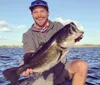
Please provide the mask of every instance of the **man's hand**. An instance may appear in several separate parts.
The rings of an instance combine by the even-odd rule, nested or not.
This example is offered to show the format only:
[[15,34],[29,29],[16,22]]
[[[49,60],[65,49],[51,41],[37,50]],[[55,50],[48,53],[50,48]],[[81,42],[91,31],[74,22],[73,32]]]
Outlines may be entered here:
[[75,38],[75,42],[79,42],[83,37],[83,35],[82,35],[76,39]]
[[[21,76],[27,76],[32,73],[33,73],[33,70],[32,69],[28,69],[22,73]],[[22,61],[20,65],[23,65],[24,63],[24,61]]]
[[[24,63],[27,64],[30,62],[34,54],[34,52],[29,52],[31,53],[25,53],[23,57],[24,57],[24,61],[22,61],[20,65],[23,65]],[[33,73],[33,70],[32,69],[28,69],[21,74],[23,76],[27,76],[32,73]]]

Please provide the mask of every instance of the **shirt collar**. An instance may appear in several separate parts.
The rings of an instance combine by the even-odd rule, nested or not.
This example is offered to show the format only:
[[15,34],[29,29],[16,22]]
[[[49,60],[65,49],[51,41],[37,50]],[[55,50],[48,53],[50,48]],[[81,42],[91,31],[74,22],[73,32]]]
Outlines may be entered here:
[[38,30],[35,26],[34,28],[34,24],[31,26],[31,30],[37,32],[43,32],[47,31],[53,27],[54,26],[53,21],[52,23],[49,19],[49,25],[47,25],[46,29],[40,30]]

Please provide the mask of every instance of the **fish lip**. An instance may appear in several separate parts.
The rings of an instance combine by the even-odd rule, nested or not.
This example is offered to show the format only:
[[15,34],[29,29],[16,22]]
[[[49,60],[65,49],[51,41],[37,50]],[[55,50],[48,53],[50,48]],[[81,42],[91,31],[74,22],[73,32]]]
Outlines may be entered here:
[[82,33],[77,37],[75,38],[75,42],[80,41],[83,37],[84,32],[80,32]]

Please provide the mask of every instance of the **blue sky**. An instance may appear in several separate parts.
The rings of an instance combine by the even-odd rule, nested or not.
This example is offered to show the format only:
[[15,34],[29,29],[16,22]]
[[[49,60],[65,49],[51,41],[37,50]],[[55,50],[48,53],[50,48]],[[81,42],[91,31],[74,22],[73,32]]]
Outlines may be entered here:
[[[50,14],[49,19],[53,21],[60,21],[67,22],[68,20],[70,21],[74,21],[80,23],[81,25],[84,29],[85,33],[83,39],[77,44],[100,44],[100,0],[45,0],[48,2]],[[29,9],[29,7],[31,3],[33,0],[0,0],[0,45],[22,45],[22,34],[29,29],[34,22],[32,18],[31,13]]]

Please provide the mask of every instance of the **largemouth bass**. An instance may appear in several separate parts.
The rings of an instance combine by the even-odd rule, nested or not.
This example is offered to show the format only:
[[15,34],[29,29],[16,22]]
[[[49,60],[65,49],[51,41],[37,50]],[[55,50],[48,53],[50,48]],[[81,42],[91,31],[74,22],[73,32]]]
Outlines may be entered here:
[[47,70],[48,70],[54,66],[65,56],[69,49],[70,48],[75,44],[75,40],[81,36],[84,33],[80,31],[72,21],[71,23],[70,23],[66,25],[53,35],[49,40],[49,41],[44,44],[31,58],[29,62],[25,62],[24,65],[23,65],[19,67],[11,68],[7,69],[3,72],[3,76],[4,75],[6,79],[11,81],[12,85],[15,85],[17,82],[18,78],[19,78],[21,73],[26,70],[31,68],[32,69],[33,69],[34,74],[35,72],[38,73],[42,73]]

